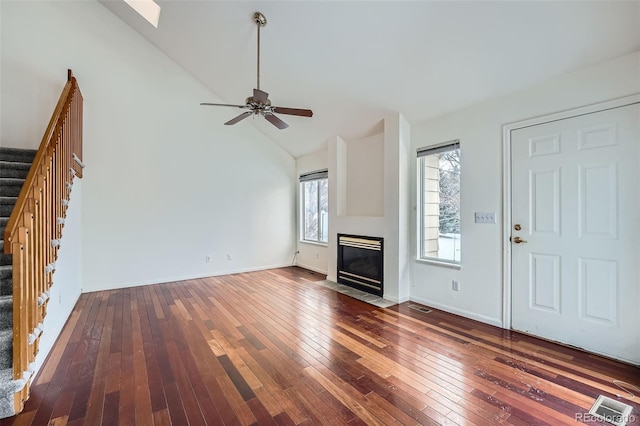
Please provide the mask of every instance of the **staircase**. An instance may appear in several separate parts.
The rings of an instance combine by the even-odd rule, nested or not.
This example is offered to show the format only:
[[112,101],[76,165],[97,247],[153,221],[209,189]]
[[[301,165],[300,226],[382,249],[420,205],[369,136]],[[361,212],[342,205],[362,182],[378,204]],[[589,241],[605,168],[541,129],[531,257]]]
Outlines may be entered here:
[[69,69],[66,82],[37,152],[0,147],[0,419],[9,417],[22,411],[29,396],[45,317],[64,225],[74,178],[82,178],[82,144],[83,100],[77,81]]
[[[23,382],[13,380],[13,308],[12,254],[4,254],[4,240],[0,238],[0,418],[14,414],[14,393],[24,386]],[[36,150],[24,150],[8,148],[0,148],[0,236],[4,236],[5,228],[23,185],[36,153]]]

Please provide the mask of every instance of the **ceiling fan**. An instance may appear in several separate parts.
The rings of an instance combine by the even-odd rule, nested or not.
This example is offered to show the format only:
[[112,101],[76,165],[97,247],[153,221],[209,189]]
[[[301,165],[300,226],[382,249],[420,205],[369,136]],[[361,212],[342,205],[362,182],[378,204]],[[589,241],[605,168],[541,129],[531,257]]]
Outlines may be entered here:
[[255,12],[253,19],[257,26],[257,88],[253,89],[253,96],[247,98],[245,105],[222,104],[214,103],[202,103],[199,105],[233,107],[247,110],[238,116],[223,124],[228,125],[233,125],[246,118],[252,115],[258,115],[262,116],[268,121],[279,129],[286,129],[289,125],[276,116],[275,113],[307,117],[311,117],[313,114],[312,110],[272,106],[268,97],[269,93],[260,90],[260,28],[266,26],[267,22],[266,17],[260,12]]

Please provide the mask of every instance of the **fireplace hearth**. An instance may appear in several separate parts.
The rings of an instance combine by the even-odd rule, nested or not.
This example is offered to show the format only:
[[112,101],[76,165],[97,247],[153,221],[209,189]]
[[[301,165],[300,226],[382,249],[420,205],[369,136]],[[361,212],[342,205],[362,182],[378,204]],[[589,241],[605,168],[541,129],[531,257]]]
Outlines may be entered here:
[[383,238],[364,236],[342,234],[338,234],[337,267],[337,282],[370,293],[383,297]]

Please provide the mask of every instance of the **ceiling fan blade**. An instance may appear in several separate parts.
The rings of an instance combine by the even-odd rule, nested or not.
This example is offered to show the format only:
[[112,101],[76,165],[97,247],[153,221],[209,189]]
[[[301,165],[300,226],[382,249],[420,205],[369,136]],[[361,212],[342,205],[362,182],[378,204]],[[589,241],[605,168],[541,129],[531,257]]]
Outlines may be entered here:
[[246,118],[253,114],[253,112],[251,111],[247,111],[232,119],[224,124],[227,125],[233,125]]
[[267,112],[264,116],[266,120],[273,124],[275,126],[279,129],[284,129],[289,127],[289,125],[274,115]]
[[284,114],[300,116],[308,117],[312,117],[313,113],[311,110],[305,109],[288,108],[284,107],[272,107],[272,110],[277,113]]
[[267,103],[269,94],[266,92],[262,91],[258,89],[253,89],[253,99],[256,103],[265,104]]
[[230,107],[243,108],[247,108],[247,105],[236,105],[228,104],[210,103],[200,103],[200,105],[209,106],[221,106]]

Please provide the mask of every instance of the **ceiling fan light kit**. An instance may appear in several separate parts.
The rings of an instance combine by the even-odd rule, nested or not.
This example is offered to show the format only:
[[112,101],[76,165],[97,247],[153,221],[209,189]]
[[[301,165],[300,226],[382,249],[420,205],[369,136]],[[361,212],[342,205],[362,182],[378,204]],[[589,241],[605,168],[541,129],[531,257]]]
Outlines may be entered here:
[[216,103],[201,103],[201,105],[214,106],[221,106],[245,109],[246,111],[223,124],[233,125],[250,116],[260,115],[272,124],[279,129],[285,129],[289,125],[276,116],[274,113],[307,117],[312,117],[313,113],[312,110],[272,106],[271,101],[268,99],[269,93],[260,90],[260,29],[267,25],[267,18],[260,12],[254,12],[253,19],[257,27],[257,84],[255,89],[253,89],[253,96],[246,98],[245,105],[222,104]]

